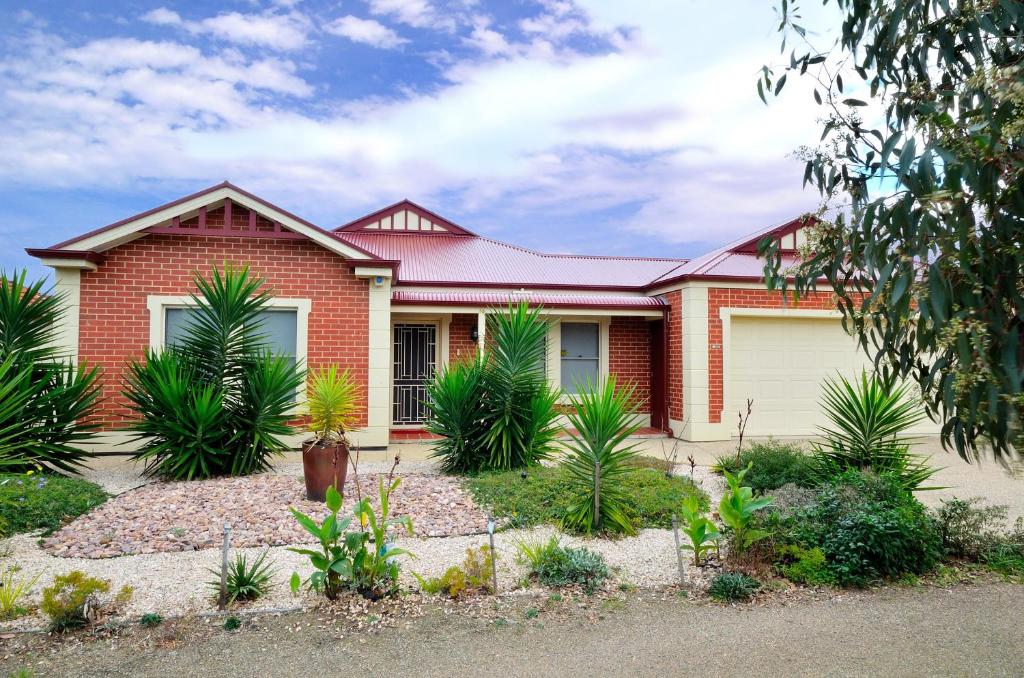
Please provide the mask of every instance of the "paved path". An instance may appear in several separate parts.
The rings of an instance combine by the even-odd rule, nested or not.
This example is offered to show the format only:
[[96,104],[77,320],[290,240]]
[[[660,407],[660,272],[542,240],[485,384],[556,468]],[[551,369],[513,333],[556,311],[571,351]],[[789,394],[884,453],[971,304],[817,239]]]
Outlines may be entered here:
[[[293,615],[261,622],[263,628],[229,634],[216,629],[176,648],[141,651],[124,640],[66,646],[41,658],[12,660],[0,665],[0,674],[28,664],[40,675],[227,676],[391,675],[402,676],[586,676],[647,675],[748,676],[833,675],[880,676],[1024,676],[1024,629],[1019,620],[1024,604],[1024,585],[985,584],[944,589],[890,589],[794,604],[733,608],[673,600],[634,599],[592,623],[578,613],[559,619],[545,613],[530,621],[520,614],[512,625],[434,614],[413,621],[408,628],[386,630],[373,636],[347,632],[343,640],[335,640],[338,630],[320,627],[314,615]],[[297,623],[311,623],[300,632],[293,632]]]

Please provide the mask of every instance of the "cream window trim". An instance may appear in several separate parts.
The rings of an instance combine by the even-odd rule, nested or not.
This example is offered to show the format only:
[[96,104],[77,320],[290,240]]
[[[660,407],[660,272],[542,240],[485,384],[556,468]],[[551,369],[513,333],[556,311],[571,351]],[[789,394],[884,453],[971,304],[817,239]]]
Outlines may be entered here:
[[[722,341],[721,349],[722,363],[722,400],[723,408],[728,406],[730,395],[729,391],[731,368],[730,362],[731,346],[731,320],[734,316],[751,317],[767,317],[780,318],[784,317],[802,319],[842,319],[842,314],[839,310],[782,308],[776,309],[730,307],[721,307],[719,311]],[[720,414],[720,422],[726,422],[726,413],[724,409]]]
[[[561,328],[564,323],[595,324],[599,325],[598,368],[598,377],[601,382],[608,378],[610,372],[609,365],[609,343],[610,317],[604,316],[557,316],[553,314],[548,318],[551,322],[548,337],[548,379],[552,387],[559,389],[563,388],[561,381]],[[563,393],[558,400],[562,403],[570,402],[570,395]]]
[[[150,349],[158,353],[164,348],[166,308],[192,308],[197,306],[191,296],[174,296],[148,295],[146,304],[150,314]],[[275,309],[296,311],[296,364],[303,368],[306,367],[308,351],[308,321],[312,303],[310,299],[302,298],[275,298],[266,300],[267,307]],[[296,408],[306,401],[306,386],[305,381],[297,388]]]

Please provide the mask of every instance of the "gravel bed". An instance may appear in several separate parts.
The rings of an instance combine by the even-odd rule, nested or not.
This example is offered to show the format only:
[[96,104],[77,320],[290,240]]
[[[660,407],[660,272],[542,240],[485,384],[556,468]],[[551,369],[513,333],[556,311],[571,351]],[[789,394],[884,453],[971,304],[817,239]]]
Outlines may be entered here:
[[[302,479],[293,475],[262,474],[252,476],[198,481],[153,483],[125,492],[68,524],[43,541],[43,547],[55,555],[66,557],[94,558],[215,548],[221,544],[224,523],[232,526],[232,543],[239,547],[274,546],[306,542],[308,536],[287,509],[292,506],[306,514],[322,519],[327,513],[323,504],[306,500]],[[415,535],[432,537],[481,533],[486,530],[487,516],[475,503],[457,479],[433,475],[403,475],[402,484],[392,495],[392,515],[407,515],[412,519]],[[377,504],[378,476],[360,474],[362,492]],[[357,494],[351,477],[346,483],[344,514],[355,503]]]

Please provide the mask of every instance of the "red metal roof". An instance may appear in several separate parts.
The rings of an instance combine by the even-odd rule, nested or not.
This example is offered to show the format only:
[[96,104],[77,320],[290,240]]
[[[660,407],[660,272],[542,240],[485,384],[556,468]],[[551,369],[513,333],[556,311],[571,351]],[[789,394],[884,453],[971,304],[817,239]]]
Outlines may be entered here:
[[503,286],[514,285],[545,288],[570,288],[641,289],[655,279],[665,276],[686,263],[686,259],[671,259],[544,254],[482,237],[428,233],[381,233],[363,232],[337,232],[342,240],[384,259],[400,261],[398,284],[427,284],[469,286]]
[[474,291],[456,292],[416,291],[397,290],[392,293],[392,303],[396,305],[493,306],[503,306],[525,300],[531,305],[541,305],[551,308],[564,307],[606,309],[637,309],[660,310],[666,307],[665,301],[657,297],[638,296],[567,294],[527,292],[478,292]]

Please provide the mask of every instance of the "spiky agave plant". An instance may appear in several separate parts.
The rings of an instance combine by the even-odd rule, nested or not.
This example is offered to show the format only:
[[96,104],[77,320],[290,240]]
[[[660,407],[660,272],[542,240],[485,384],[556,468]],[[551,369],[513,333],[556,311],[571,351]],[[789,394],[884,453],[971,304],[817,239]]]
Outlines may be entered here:
[[138,417],[130,426],[143,444],[134,457],[144,462],[147,473],[173,479],[189,479],[228,475],[244,475],[269,469],[271,457],[281,454],[287,447],[282,438],[292,431],[287,421],[293,416],[294,396],[303,379],[303,370],[283,356],[273,356],[261,331],[261,315],[269,298],[261,278],[250,275],[248,267],[225,266],[223,271],[214,268],[209,282],[196,273],[195,282],[200,293],[192,295],[193,306],[181,344],[146,354],[145,359],[130,364],[124,393]]
[[57,348],[57,333],[66,311],[63,295],[45,289],[43,279],[31,284],[26,283],[26,271],[12,276],[0,275],[0,362],[2,373],[0,380],[0,465],[39,464],[58,471],[75,472],[92,456],[75,445],[89,437],[97,427],[89,419],[99,399],[98,368],[76,365]]
[[865,370],[852,381],[840,375],[826,380],[823,386],[822,407],[830,425],[818,427],[824,441],[813,446],[816,461],[814,473],[822,480],[850,469],[867,470],[895,475],[904,488],[910,491],[928,489],[922,485],[939,470],[927,464],[929,459],[910,453],[911,439],[906,432],[924,417],[921,405],[909,397],[909,384],[900,385]]
[[627,497],[619,481],[628,471],[627,462],[637,455],[637,445],[627,443],[627,439],[639,428],[634,416],[636,411],[635,387],[627,382],[619,387],[613,374],[600,387],[589,383],[577,394],[570,397],[575,410],[567,417],[575,430],[566,446],[569,452],[563,464],[568,473],[574,493],[572,507],[563,518],[563,526],[573,531],[589,534],[602,531],[634,534],[636,530],[627,507]]

